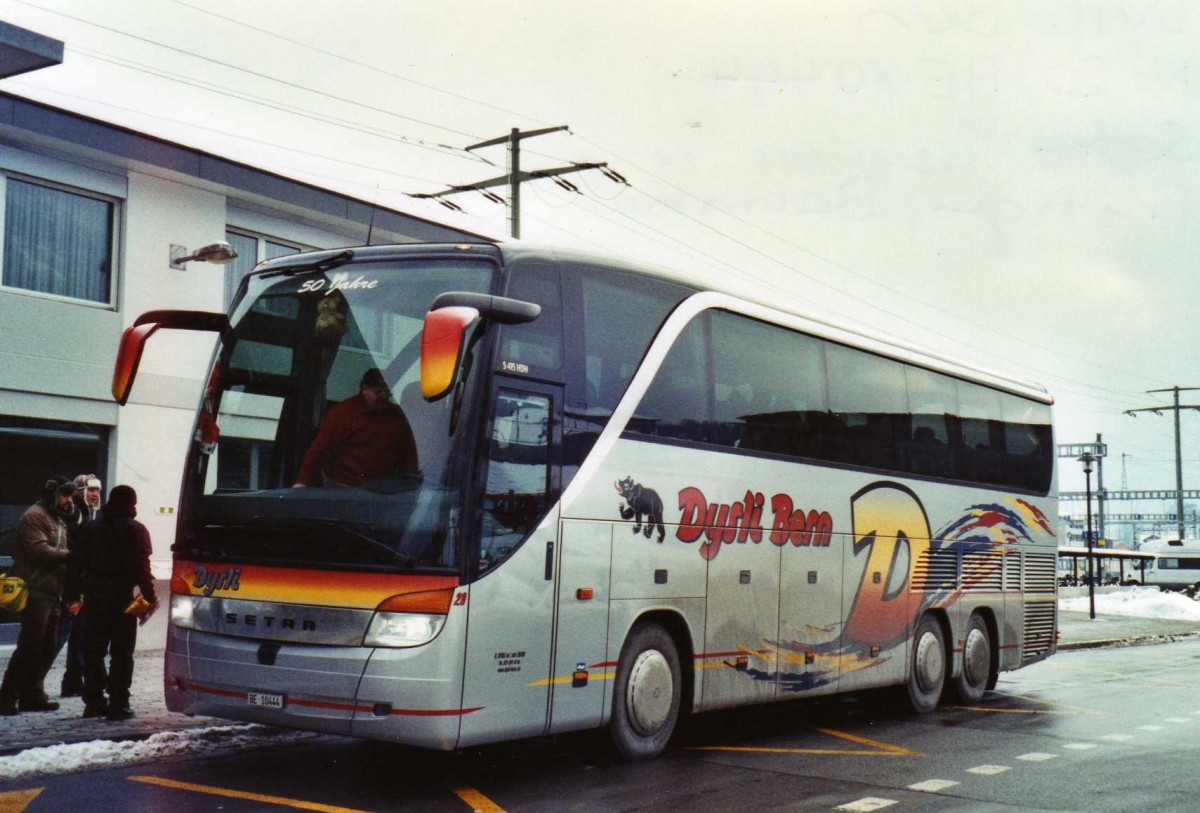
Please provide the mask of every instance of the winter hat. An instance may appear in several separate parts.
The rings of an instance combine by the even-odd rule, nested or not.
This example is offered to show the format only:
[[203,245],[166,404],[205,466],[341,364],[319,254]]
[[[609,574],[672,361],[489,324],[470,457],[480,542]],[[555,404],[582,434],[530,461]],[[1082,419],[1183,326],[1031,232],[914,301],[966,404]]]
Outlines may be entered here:
[[117,510],[127,510],[136,508],[137,500],[136,491],[131,487],[127,485],[118,485],[110,491],[106,508]]
[[388,386],[381,371],[377,368],[373,367],[365,371],[360,381],[360,387],[380,388]]
[[74,479],[74,485],[77,491],[83,491],[89,488],[102,488],[102,483],[95,474],[81,474]]
[[48,505],[53,503],[58,496],[74,496],[76,488],[73,482],[66,477],[61,475],[56,475],[49,478],[45,483],[42,494],[43,500]]

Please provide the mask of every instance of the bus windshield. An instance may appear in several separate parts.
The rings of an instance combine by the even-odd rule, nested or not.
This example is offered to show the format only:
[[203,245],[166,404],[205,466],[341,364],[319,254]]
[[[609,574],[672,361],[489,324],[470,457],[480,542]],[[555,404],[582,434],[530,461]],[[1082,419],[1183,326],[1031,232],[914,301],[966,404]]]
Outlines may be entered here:
[[413,260],[347,264],[321,273],[269,273],[252,278],[222,340],[204,395],[186,472],[177,558],[310,567],[380,570],[457,569],[462,555],[457,533],[460,473],[457,467],[455,413],[471,402],[472,376],[451,395],[431,403],[421,397],[420,348],[423,319],[435,297],[450,290],[488,293],[496,270],[490,262],[475,260]]

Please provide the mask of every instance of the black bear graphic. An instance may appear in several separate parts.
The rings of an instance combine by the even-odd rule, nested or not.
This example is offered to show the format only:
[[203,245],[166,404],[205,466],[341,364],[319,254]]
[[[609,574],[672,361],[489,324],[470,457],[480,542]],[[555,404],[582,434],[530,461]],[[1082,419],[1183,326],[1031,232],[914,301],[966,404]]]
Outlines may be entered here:
[[[634,519],[635,523],[633,529],[634,533],[642,532],[646,538],[650,538],[654,529],[658,530],[658,542],[662,543],[665,536],[665,529],[663,523],[663,502],[656,492],[634,482],[631,476],[614,483],[617,490],[627,505],[619,505],[620,516],[625,520]],[[646,523],[643,528],[643,515]]]

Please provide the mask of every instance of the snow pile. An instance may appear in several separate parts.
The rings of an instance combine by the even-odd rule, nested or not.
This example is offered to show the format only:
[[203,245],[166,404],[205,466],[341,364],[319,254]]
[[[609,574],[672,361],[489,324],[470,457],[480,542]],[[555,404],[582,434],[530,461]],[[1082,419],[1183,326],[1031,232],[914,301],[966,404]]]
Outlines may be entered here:
[[[1111,592],[1097,592],[1095,596],[1096,613],[1103,614],[1165,619],[1200,621],[1200,602],[1176,592],[1163,592],[1154,587],[1133,587]],[[1089,597],[1085,595],[1077,598],[1060,599],[1059,608],[1064,611],[1089,612]]]
[[113,741],[105,740],[31,748],[14,755],[0,758],[0,782],[48,774],[58,774],[101,766],[108,767],[156,761],[171,757],[189,757],[206,755],[238,749],[266,746],[275,747],[315,735],[303,732],[284,732],[257,725],[234,725],[158,733],[140,741]]

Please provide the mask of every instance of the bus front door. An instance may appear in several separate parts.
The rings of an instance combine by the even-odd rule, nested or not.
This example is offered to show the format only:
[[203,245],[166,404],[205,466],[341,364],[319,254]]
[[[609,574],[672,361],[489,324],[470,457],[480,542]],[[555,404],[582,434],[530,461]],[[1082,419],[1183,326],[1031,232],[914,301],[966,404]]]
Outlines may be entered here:
[[497,383],[492,402],[495,406],[490,420],[479,538],[479,575],[470,588],[460,746],[540,735],[546,731],[549,710],[554,599],[554,570],[559,549],[557,511],[550,511],[559,491],[558,454],[560,389],[505,378]]

